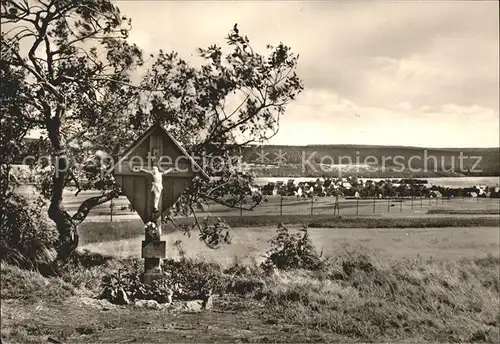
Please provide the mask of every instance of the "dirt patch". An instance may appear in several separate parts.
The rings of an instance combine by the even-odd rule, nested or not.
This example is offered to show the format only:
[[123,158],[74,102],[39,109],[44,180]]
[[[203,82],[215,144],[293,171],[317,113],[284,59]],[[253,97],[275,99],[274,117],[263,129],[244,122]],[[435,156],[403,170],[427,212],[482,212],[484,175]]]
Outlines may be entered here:
[[31,305],[15,300],[2,300],[2,339],[4,343],[11,343],[15,342],[32,343],[51,341],[65,343],[92,343],[101,342],[124,343],[172,343],[176,342],[193,343],[201,341],[205,343],[264,342],[282,342],[344,341],[348,339],[332,334],[325,334],[318,331],[305,330],[299,326],[292,326],[274,323],[265,317],[259,304],[253,301],[235,298],[219,298],[214,300],[214,309],[198,313],[191,313],[163,310],[153,310],[131,306],[118,306],[94,299],[73,297],[58,305],[41,303]]

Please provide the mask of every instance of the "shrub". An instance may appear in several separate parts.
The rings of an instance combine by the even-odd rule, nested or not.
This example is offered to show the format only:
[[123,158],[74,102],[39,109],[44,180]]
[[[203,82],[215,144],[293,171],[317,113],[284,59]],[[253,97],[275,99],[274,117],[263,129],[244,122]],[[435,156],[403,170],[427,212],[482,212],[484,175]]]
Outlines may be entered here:
[[356,271],[361,271],[369,273],[376,271],[376,269],[373,265],[369,257],[365,254],[356,252],[348,251],[345,257],[342,257],[342,263],[341,261],[342,270],[345,275],[350,276]]
[[125,292],[131,301],[138,300],[155,300],[161,303],[167,302],[172,295],[173,298],[186,300],[200,298],[209,291],[214,292],[222,293],[226,291],[229,281],[228,276],[224,275],[221,269],[218,265],[198,261],[189,259],[181,259],[179,262],[169,259],[163,261],[162,268],[165,278],[155,281],[151,285],[143,284],[142,279],[143,271],[139,262],[135,260],[132,265],[127,268],[121,269],[116,273],[106,275],[102,278],[101,285],[101,297],[114,302],[121,289]]
[[223,294],[230,293],[238,295],[247,295],[265,291],[266,284],[259,271],[237,265],[224,270],[217,264],[185,258],[179,260],[167,259],[162,262],[162,270],[165,275],[163,279],[155,281],[150,285],[142,284],[142,263],[136,260],[127,267],[119,270],[115,273],[107,274],[102,278],[100,297],[112,302],[118,301],[123,289],[130,301],[141,300],[155,300],[160,303],[170,302],[170,298],[180,300],[202,299],[208,294]]
[[171,259],[164,260],[162,268],[168,279],[174,288],[174,296],[184,299],[190,299],[199,297],[209,290],[215,293],[224,293],[229,280],[228,276],[224,274],[220,266],[214,263],[209,263],[185,258],[178,261]]
[[80,251],[76,250],[65,264],[59,264],[51,266],[49,273],[51,277],[55,276],[72,285],[76,288],[85,290],[95,296],[101,292],[99,284],[103,277],[118,269],[130,266],[130,260],[125,259],[121,260],[114,259],[113,257],[91,252],[88,250]]
[[40,265],[52,263],[56,256],[54,245],[57,239],[57,231],[42,215],[41,206],[41,202],[34,205],[29,204],[23,196],[13,193],[5,203],[5,207],[0,216],[0,260],[12,264],[25,268],[35,268]]
[[281,222],[278,226],[277,235],[270,241],[271,245],[271,249],[266,254],[266,259],[261,265],[264,270],[268,270],[275,268],[283,270],[294,269],[319,270],[325,267],[325,260],[318,254],[309,237],[306,225],[302,230],[302,234],[291,234]]
[[116,301],[116,297],[122,289],[133,302],[136,299],[161,299],[160,295],[164,293],[161,291],[156,290],[158,294],[155,294],[155,287],[143,284],[141,280],[141,269],[138,261],[134,261],[128,268],[120,269],[115,273],[108,274],[102,277],[101,286],[102,291],[100,298],[106,299],[112,302]]
[[232,293],[236,294],[245,295],[255,293],[259,291],[261,292],[266,291],[266,286],[265,282],[261,279],[257,278],[245,277],[238,277],[231,280],[231,281],[227,286],[226,291]]

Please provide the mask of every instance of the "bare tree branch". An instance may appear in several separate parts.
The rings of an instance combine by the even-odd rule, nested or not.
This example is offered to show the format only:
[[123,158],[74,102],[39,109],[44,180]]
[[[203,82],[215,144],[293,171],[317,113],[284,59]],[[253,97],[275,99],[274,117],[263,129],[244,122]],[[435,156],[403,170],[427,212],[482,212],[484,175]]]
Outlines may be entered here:
[[253,211],[256,205],[253,206],[249,208],[247,208],[240,206],[233,205],[217,198],[204,194],[198,193],[200,194],[196,194],[201,198],[203,198],[211,200],[219,204],[226,206],[230,208],[245,210],[249,211]]
[[71,218],[74,225],[79,225],[87,216],[92,208],[96,206],[107,202],[114,198],[118,198],[118,193],[115,189],[102,195],[89,198],[84,201],[80,206],[77,212]]
[[73,171],[70,170],[68,174],[68,180],[72,180],[74,181],[77,188],[77,192],[75,193],[75,197],[77,197],[80,192],[83,191],[80,186],[79,182],[75,176],[73,172]]
[[189,203],[189,207],[193,215],[195,222],[196,225],[199,231],[202,232],[202,229],[197,216],[195,211],[192,205],[192,203]]

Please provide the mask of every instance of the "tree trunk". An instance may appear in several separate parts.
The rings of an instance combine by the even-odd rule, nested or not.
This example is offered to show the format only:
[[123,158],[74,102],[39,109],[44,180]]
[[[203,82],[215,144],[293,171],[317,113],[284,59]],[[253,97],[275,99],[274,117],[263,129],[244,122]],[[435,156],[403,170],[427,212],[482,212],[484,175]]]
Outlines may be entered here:
[[62,205],[63,193],[69,166],[65,148],[61,142],[60,129],[60,121],[57,117],[47,121],[46,125],[51,143],[55,151],[55,156],[53,182],[53,186],[50,205],[48,212],[49,218],[55,222],[57,230],[59,234],[58,241],[56,248],[58,254],[56,258],[60,261],[66,261],[78,246],[78,235],[75,224],[73,222],[71,216],[67,213]]
[[62,206],[51,206],[49,209],[49,217],[56,223],[56,227],[59,234],[58,238],[58,242],[56,247],[57,253],[57,261],[65,261],[68,259],[78,246],[79,238],[78,233],[76,229],[76,225],[71,221],[71,218],[63,208]]

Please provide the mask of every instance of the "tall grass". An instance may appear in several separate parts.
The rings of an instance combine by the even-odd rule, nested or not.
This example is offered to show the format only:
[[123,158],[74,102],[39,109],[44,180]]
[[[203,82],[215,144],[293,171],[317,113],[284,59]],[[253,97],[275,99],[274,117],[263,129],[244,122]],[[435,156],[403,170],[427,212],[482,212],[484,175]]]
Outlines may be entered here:
[[131,265],[136,260],[130,259],[123,259],[119,260],[111,257],[85,251],[83,252],[77,252],[67,264],[63,266],[55,266],[50,270],[44,269],[42,273],[36,270],[27,270],[22,267],[2,262],[1,263],[1,300],[8,299],[22,300],[30,302],[44,301],[46,302],[61,301],[75,295],[84,295],[92,297],[99,295],[100,291],[100,282],[103,277],[118,270],[123,269]]
[[[269,274],[257,265],[243,266],[237,262],[230,268],[225,270],[215,264],[208,265],[204,262],[188,260],[183,263],[176,263],[175,271],[182,272],[182,266],[190,267],[190,279],[195,282],[208,276],[215,276],[219,292],[245,296],[241,302],[251,297],[261,304],[258,314],[270,323],[302,328],[306,331],[329,332],[365,342],[403,341],[424,342],[498,342],[500,323],[499,303],[500,281],[499,275],[500,259],[493,256],[450,262],[416,259],[408,259],[381,264],[364,252],[353,251],[341,253],[329,260],[327,265],[317,271],[295,270],[279,270]],[[28,272],[5,264],[1,265],[2,279],[2,300],[19,299],[30,303],[42,300],[49,305],[53,302],[63,300],[99,284],[103,275],[132,262],[105,261],[101,265],[85,269],[68,271],[68,275],[45,278],[35,272]]]
[[[298,328],[305,332],[328,333],[359,341],[394,342],[408,341],[427,342],[484,342],[497,343],[500,339],[500,257],[491,255],[454,261],[416,258],[380,262],[372,255],[359,249],[339,252],[327,258],[318,253],[313,246],[305,225],[302,234],[292,234],[280,223],[265,262],[259,265],[254,261],[249,267],[236,262],[226,270],[219,264],[183,257],[178,262],[172,259],[163,261],[163,270],[167,275],[168,288],[177,288],[175,296],[179,299],[199,298],[208,290],[221,295],[229,294],[236,306],[251,304],[247,300],[260,305],[244,316],[262,317],[270,323]],[[125,289],[132,299],[142,299],[146,296],[157,300],[167,289],[145,291],[141,283],[135,283],[142,263],[138,260],[120,260],[87,252],[79,253],[64,266],[59,267],[49,279],[36,273],[1,263],[2,283],[1,300],[21,300],[28,307],[41,301],[50,307],[71,298],[71,305],[92,315],[95,309],[88,308],[74,296],[100,296],[107,285],[115,288],[114,280],[107,277],[118,275],[118,286]],[[10,338],[15,338],[15,329],[7,328]],[[131,271],[123,281],[120,271]],[[67,329],[68,333],[79,332],[76,327]],[[55,323],[61,323],[63,319],[56,319]]]
[[46,278],[36,271],[31,271],[23,269],[19,267],[2,262],[0,266],[0,272],[2,276],[2,281],[0,291],[0,299],[5,300],[12,299],[21,300],[28,303],[33,303],[42,300],[53,302],[63,300],[75,294],[75,287],[60,278]]
[[490,256],[486,258],[443,263],[416,259],[394,262],[388,265],[377,265],[369,256],[351,253],[340,257],[330,266],[330,273],[320,275],[310,272],[286,272],[278,274],[277,278],[270,282],[269,288],[273,291],[267,316],[280,322],[293,324],[310,329],[319,329],[357,338],[363,341],[401,341],[410,339],[414,341],[469,342],[483,341],[497,343],[499,339],[500,316],[499,309],[499,258]]

